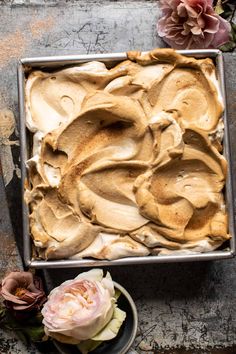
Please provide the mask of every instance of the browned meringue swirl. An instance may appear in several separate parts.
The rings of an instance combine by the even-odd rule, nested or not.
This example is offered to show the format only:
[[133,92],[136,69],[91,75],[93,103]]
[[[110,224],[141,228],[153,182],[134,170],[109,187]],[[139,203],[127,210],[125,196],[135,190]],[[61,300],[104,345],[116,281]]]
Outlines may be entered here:
[[221,153],[222,119],[223,105],[213,62],[209,59],[196,59],[183,56],[170,49],[157,49],[148,53],[128,52],[128,59],[109,69],[101,62],[91,62],[52,73],[37,71],[31,73],[26,84],[27,127],[34,133],[32,158],[26,162],[29,170],[29,185],[24,194],[30,209],[30,224],[31,234],[39,256],[48,259],[93,257],[99,259],[115,259],[131,256],[145,256],[149,254],[161,254],[205,252],[215,249],[229,238],[223,191],[226,176],[227,164]]

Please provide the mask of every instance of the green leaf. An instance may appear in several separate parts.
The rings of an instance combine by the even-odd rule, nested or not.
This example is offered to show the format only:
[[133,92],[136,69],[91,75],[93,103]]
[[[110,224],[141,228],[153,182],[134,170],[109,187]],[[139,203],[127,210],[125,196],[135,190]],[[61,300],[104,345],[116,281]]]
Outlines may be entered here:
[[235,42],[236,40],[236,26],[233,24],[231,24],[231,34],[230,32],[231,37],[231,41]]
[[113,316],[109,323],[95,336],[91,339],[97,341],[102,341],[109,340],[115,338],[118,333],[119,330],[126,317],[126,313],[118,308],[119,307],[115,307],[113,314]]
[[41,313],[42,312],[36,312],[38,313],[34,313],[31,318],[27,319],[27,322],[24,322],[28,325],[41,325],[42,323],[43,317]]
[[16,320],[14,316],[8,311],[5,312],[4,323],[5,327],[9,329],[17,329],[21,327],[20,323]]
[[26,326],[22,328],[22,332],[27,335],[27,336],[30,340],[30,341],[34,342],[38,342],[42,341],[44,336],[45,336],[44,327],[45,326],[41,325],[39,326]]
[[82,354],[86,354],[96,349],[102,342],[103,341],[96,341],[89,339],[90,340],[83,341],[77,345],[78,349],[80,350]]
[[235,33],[236,30],[236,24],[235,23],[231,23],[232,29]]
[[6,316],[5,315],[6,309],[4,307],[0,307],[0,317]]
[[236,43],[233,41],[231,41],[227,43],[220,47],[220,50],[224,52],[226,52],[233,51],[236,46]]
[[222,6],[222,1],[220,0],[218,0],[216,5],[214,9],[215,9],[215,11],[218,15],[222,15],[220,14],[224,13],[224,10]]
[[114,296],[116,300],[117,301],[121,294],[121,291],[117,289],[115,289],[115,295]]
[[0,306],[0,328],[4,326],[6,311],[6,309],[5,308],[1,308]]

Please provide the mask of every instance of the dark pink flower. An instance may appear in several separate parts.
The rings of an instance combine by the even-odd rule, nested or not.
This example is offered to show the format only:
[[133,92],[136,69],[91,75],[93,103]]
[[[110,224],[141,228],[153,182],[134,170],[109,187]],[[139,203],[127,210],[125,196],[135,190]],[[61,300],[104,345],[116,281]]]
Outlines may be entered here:
[[39,310],[46,298],[44,291],[43,292],[42,282],[40,278],[33,276],[33,274],[29,272],[22,272],[12,272],[3,279],[1,284],[1,288],[0,292],[5,300],[5,304],[8,309],[14,311],[29,311],[35,309]]
[[165,42],[175,49],[213,48],[217,48],[225,43],[229,41],[229,36],[231,28],[229,23],[214,12],[212,0],[160,0],[160,7],[162,11],[162,16],[157,25],[158,35],[163,38]]

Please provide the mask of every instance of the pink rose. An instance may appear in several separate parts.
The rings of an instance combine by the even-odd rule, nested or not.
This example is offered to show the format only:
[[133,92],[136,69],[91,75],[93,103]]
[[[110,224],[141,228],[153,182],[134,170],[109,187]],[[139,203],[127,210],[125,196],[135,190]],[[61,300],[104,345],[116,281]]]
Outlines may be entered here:
[[157,25],[158,35],[163,38],[165,42],[173,48],[178,49],[211,48],[217,48],[225,43],[229,41],[229,36],[231,28],[229,23],[218,15],[215,12],[212,6],[212,0],[160,0],[160,5],[162,12],[162,16]]
[[7,308],[15,312],[22,311],[29,311],[35,309],[39,309],[46,298],[44,291],[43,292],[42,282],[40,278],[33,276],[33,274],[29,272],[22,272],[18,271],[16,272],[12,272],[3,279],[1,283],[1,288],[0,292],[5,300],[5,304]]
[[[122,318],[114,319],[114,313],[117,314],[114,286],[109,273],[104,278],[102,269],[95,269],[82,273],[74,279],[66,281],[56,288],[52,290],[42,310],[43,320],[45,327],[45,333],[61,342],[76,344],[87,339],[104,340],[108,340],[115,337],[117,331],[125,317],[124,313],[119,309],[118,318],[121,314]],[[112,332],[109,328],[109,322],[112,322]]]

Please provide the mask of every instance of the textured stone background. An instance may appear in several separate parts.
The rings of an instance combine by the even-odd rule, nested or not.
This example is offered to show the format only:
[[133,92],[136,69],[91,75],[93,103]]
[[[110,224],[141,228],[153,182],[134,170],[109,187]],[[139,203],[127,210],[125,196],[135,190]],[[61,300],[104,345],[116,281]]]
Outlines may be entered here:
[[[0,185],[1,208],[0,213],[0,233],[2,244],[0,255],[1,277],[7,270],[21,267],[21,262],[13,242],[13,231],[19,248],[22,249],[21,228],[19,150],[18,129],[14,122],[18,122],[16,70],[17,59],[21,57],[48,55],[118,52],[133,49],[147,50],[164,44],[156,34],[156,21],[159,14],[157,1],[121,1],[102,1],[31,0],[0,1],[0,37],[0,153],[4,180],[11,219],[13,223],[12,231],[9,215],[6,208],[6,202],[2,179]],[[175,347],[191,348],[190,354],[198,353],[194,348],[202,349],[201,353],[205,353],[209,347],[221,348],[219,353],[236,353],[236,309],[236,259],[225,261],[195,263],[128,266],[117,267],[109,269],[114,279],[122,284],[130,292],[137,304],[139,316],[139,331],[131,353],[176,353]],[[225,53],[227,92],[231,140],[233,151],[233,164],[234,176],[236,171],[235,155],[236,151],[236,121],[235,117],[236,107],[236,53]],[[36,349],[27,349],[11,335],[0,332],[0,353],[36,353]],[[50,288],[64,280],[77,274],[78,270],[56,270],[45,273]],[[228,352],[225,348],[232,348]],[[209,352],[213,354],[213,348]]]

